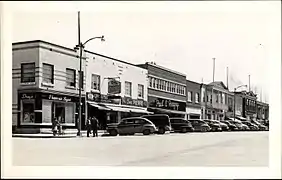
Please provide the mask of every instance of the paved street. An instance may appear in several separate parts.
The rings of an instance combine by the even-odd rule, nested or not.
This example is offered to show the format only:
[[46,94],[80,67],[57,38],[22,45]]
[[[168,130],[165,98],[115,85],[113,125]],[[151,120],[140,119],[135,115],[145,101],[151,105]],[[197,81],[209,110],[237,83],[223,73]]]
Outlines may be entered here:
[[80,138],[66,138],[58,139],[54,138],[50,139],[26,138],[13,138],[13,165],[44,165],[56,165],[101,166],[105,166],[109,165],[114,166],[268,166],[268,132],[218,132],[216,133],[192,133],[182,134],[174,133],[163,135],[156,135],[144,136],[142,135],[128,136],[89,138],[84,137]]

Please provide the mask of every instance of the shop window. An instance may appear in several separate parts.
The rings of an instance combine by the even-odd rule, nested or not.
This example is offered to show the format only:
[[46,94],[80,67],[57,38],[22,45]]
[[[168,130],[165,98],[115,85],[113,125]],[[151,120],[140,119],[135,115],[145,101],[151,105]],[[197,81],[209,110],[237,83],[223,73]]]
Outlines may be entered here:
[[127,82],[126,80],[125,85],[125,95],[130,96],[132,95],[132,83],[131,82]]
[[188,91],[188,95],[187,98],[188,102],[192,102],[192,92],[190,91]]
[[75,115],[74,117],[75,111],[74,113],[75,107],[75,103],[65,103],[65,123],[70,124],[74,124],[75,122]]
[[140,84],[138,84],[138,98],[144,98],[144,86]]
[[21,82],[25,83],[28,82],[35,82],[35,63],[22,63],[21,66]]
[[42,103],[42,123],[52,123],[52,101],[48,100],[43,100]]
[[54,66],[49,64],[43,63],[43,79],[42,81],[46,83],[50,83],[53,84],[54,82]]
[[95,74],[92,74],[91,87],[91,89],[95,90],[99,90],[100,92],[100,76]]
[[67,68],[66,71],[66,80],[67,86],[75,87],[76,81],[76,77],[75,79],[76,75],[75,71],[76,70]]
[[34,109],[35,105],[34,100],[23,100],[22,103],[22,112],[23,114],[22,123],[35,123],[35,118]]

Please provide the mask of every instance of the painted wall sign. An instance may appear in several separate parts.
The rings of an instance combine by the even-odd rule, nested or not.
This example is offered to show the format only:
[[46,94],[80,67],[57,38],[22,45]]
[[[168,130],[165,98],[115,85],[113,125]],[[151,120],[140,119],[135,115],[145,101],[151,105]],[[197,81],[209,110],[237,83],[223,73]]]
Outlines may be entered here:
[[34,99],[34,94],[33,94],[23,93],[25,94],[21,94],[21,99]]
[[101,94],[99,93],[88,92],[86,93],[87,99],[87,100],[91,101],[100,102],[101,98]]
[[118,81],[114,79],[109,79],[108,84],[108,93],[111,94],[120,94],[121,92],[121,82]]
[[42,99],[45,99],[54,100],[68,102],[74,102],[74,98],[69,96],[59,95],[52,94],[46,93],[42,93]]
[[186,111],[186,102],[182,102],[171,100],[160,98],[153,97],[149,96],[148,101],[149,99],[148,103],[149,101],[149,107],[154,107],[166,109],[181,111]]
[[86,95],[88,101],[101,102],[106,103],[119,104],[120,102],[120,96],[119,99],[115,98],[110,98],[113,96],[104,95],[99,93],[93,92],[87,92]]
[[149,104],[145,101],[141,99],[133,99],[129,97],[123,97],[122,100],[122,104],[124,105],[128,105],[142,107],[147,107],[147,104]]

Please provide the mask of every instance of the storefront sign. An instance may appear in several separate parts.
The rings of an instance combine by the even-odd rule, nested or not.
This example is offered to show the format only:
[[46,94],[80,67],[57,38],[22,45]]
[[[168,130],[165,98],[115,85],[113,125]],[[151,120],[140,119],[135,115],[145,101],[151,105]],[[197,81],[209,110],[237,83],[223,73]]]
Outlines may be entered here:
[[52,100],[56,100],[68,102],[71,102],[71,98],[69,98],[65,96],[61,96],[49,95],[49,99]]
[[34,99],[34,95],[33,94],[29,94],[25,93],[21,95],[21,99]]
[[101,98],[101,94],[100,93],[88,92],[86,93],[87,99],[87,100],[91,101],[100,102]]
[[111,94],[120,94],[121,92],[121,82],[118,81],[114,79],[109,79],[108,84],[108,93]]
[[128,105],[142,107],[147,107],[147,102],[141,99],[133,99],[129,97],[123,97],[122,100],[122,104],[124,105]]
[[149,107],[154,107],[166,109],[182,111],[186,111],[186,102],[181,102],[172,100],[164,99],[160,98],[152,97],[149,96]]

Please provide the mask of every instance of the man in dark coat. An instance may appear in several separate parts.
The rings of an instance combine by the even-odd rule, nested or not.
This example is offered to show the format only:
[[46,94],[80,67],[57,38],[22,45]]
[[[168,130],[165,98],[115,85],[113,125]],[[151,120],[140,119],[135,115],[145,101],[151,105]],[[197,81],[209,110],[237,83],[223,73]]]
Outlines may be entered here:
[[95,117],[93,117],[91,122],[93,133],[93,137],[96,137],[94,136],[98,137],[98,128],[99,122],[97,118]]
[[89,137],[91,133],[91,127],[92,121],[91,123],[91,118],[90,118],[88,119],[87,120],[86,125],[87,133],[87,137]]

